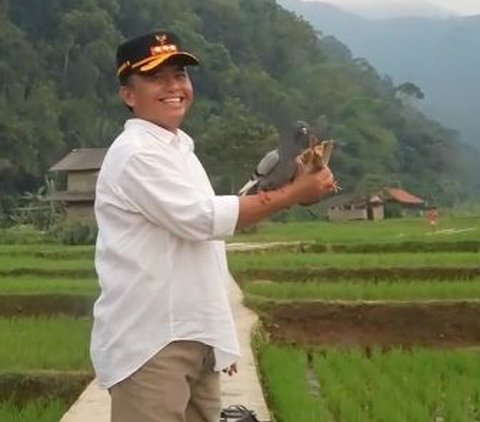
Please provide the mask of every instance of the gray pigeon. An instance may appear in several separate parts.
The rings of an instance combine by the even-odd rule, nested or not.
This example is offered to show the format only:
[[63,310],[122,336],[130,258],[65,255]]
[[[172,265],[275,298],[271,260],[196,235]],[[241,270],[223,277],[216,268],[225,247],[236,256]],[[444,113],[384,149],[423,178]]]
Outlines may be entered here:
[[278,148],[269,152],[261,159],[249,181],[239,190],[238,194],[242,196],[256,193],[260,191],[267,191],[276,189],[286,184],[292,180],[295,175],[297,168],[296,157],[309,145],[309,127],[307,123],[303,121],[297,121],[293,136],[282,140]]

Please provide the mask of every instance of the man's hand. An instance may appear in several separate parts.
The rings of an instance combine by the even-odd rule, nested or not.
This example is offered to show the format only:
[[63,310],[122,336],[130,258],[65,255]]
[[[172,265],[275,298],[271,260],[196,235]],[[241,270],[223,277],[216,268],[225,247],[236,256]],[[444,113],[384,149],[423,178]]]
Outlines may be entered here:
[[233,364],[229,366],[229,367],[222,370],[222,372],[227,374],[230,376],[239,372],[238,371],[237,365],[238,364],[234,363]]
[[313,204],[329,194],[330,193],[336,190],[336,185],[334,177],[332,173],[328,167],[325,167],[318,172],[310,173],[300,171],[292,183],[291,187],[297,203],[304,206]]

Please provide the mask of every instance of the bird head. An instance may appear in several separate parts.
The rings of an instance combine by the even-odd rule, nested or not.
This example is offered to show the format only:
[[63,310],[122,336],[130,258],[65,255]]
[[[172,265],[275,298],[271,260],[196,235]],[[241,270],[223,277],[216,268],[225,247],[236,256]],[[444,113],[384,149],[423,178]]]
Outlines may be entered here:
[[308,146],[310,134],[310,129],[309,125],[305,121],[299,120],[296,123],[295,127],[294,136],[294,144],[296,148],[304,149]]
[[309,125],[305,121],[299,120],[296,123],[295,127],[295,131],[297,134],[301,134],[308,135],[309,131]]

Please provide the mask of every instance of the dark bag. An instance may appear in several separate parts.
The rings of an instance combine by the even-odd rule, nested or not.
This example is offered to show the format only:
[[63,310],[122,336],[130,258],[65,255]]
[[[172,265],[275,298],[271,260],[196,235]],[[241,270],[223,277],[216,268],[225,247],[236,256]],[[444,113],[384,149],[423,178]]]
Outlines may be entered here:
[[241,405],[228,406],[229,407],[222,410],[221,415],[220,422],[259,422],[254,412]]

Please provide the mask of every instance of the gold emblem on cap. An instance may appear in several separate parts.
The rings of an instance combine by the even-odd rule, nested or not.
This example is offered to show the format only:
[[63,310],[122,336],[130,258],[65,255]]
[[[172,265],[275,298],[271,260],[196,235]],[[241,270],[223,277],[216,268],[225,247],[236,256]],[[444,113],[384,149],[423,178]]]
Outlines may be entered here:
[[168,44],[167,45],[168,39],[167,35],[163,34],[159,35],[155,35],[155,39],[158,41],[159,45],[155,45],[150,47],[150,52],[151,56],[156,56],[162,54],[174,53],[178,51],[178,47],[174,44],[172,43]]
[[167,41],[167,36],[164,34],[160,35],[155,35],[155,37],[159,43],[161,45],[165,45]]

